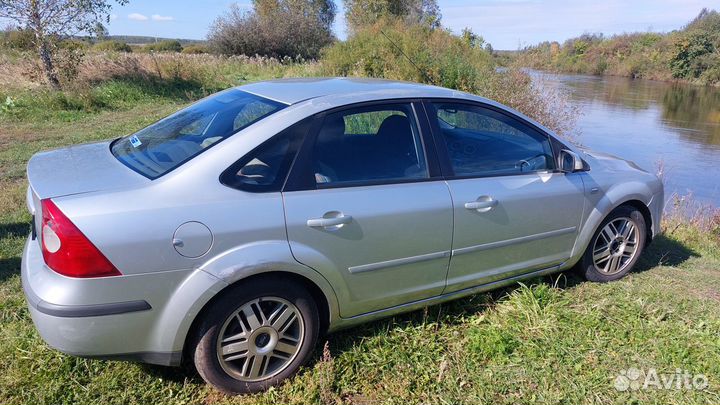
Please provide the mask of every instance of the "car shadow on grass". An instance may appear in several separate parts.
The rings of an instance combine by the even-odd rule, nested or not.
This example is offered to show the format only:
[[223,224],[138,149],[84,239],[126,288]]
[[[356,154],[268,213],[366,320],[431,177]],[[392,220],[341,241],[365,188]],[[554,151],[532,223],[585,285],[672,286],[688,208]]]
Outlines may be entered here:
[[167,381],[179,384],[185,384],[202,385],[204,382],[191,362],[185,360],[180,367],[171,367],[148,364],[139,364],[143,371],[154,377]]
[[21,261],[20,257],[13,257],[11,258],[0,258],[0,283],[4,282],[9,279],[20,274],[20,267]]
[[17,237],[23,237],[27,236],[30,230],[30,226],[29,222],[16,222],[14,223],[4,223],[0,224],[0,239],[10,238]]
[[676,267],[693,257],[700,257],[699,253],[678,241],[663,234],[660,234],[653,239],[652,243],[648,246],[640,257],[633,271],[635,273],[643,272],[651,269],[659,265]]
[[[15,223],[4,223],[0,224],[0,240],[19,238],[24,238],[28,235],[30,226],[28,222],[17,222]],[[11,256],[13,257],[0,258],[0,283],[20,273],[20,264],[21,260],[20,256]],[[0,250],[0,255],[7,253]]]

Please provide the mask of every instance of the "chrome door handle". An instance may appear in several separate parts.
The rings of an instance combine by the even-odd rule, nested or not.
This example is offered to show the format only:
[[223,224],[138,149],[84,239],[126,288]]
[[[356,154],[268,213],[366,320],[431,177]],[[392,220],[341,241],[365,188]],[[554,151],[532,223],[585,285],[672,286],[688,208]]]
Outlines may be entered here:
[[498,201],[486,196],[484,200],[482,196],[478,201],[468,202],[464,204],[464,207],[469,210],[476,210],[482,212],[486,212],[498,205]]
[[342,225],[350,223],[352,220],[352,216],[348,215],[340,215],[340,216],[328,218],[307,219],[307,226],[312,227],[333,227]]

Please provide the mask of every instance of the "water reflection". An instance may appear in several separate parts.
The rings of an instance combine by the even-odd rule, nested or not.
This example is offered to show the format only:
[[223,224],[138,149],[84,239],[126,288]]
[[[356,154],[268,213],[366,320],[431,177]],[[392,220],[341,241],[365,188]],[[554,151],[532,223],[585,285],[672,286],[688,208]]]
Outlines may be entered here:
[[578,123],[581,134],[578,140],[584,145],[618,155],[635,161],[648,170],[654,170],[658,161],[663,161],[668,170],[667,188],[669,193],[676,192],[682,194],[692,193],[701,200],[720,205],[720,104],[720,89],[690,85],[613,77],[601,77],[581,75],[558,75],[533,72],[537,77],[542,77],[545,83],[567,89],[572,100],[579,106],[583,114]]
[[[662,97],[663,107],[663,118],[666,124],[695,129],[697,132],[695,136],[689,137],[690,140],[715,145],[720,145],[720,93],[717,89],[705,87],[690,87],[676,84],[667,89]],[[680,136],[686,136],[688,131],[682,131]]]

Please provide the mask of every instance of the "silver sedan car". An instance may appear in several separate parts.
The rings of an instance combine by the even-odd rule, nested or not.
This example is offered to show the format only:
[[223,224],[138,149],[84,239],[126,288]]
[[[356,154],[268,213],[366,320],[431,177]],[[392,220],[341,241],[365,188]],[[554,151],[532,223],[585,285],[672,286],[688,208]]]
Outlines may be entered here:
[[65,353],[86,357],[133,360],[164,365],[192,362],[206,382],[229,394],[260,391],[290,377],[311,356],[320,334],[506,285],[520,280],[576,267],[588,280],[604,282],[619,279],[631,270],[645,246],[659,230],[664,189],[658,178],[626,160],[573,147],[530,118],[490,100],[445,88],[391,81],[331,78],[266,81],[229,89],[202,100],[135,133],[110,141],[76,146],[35,154],[28,164],[27,206],[35,219],[22,257],[22,282],[34,324],[47,344]]

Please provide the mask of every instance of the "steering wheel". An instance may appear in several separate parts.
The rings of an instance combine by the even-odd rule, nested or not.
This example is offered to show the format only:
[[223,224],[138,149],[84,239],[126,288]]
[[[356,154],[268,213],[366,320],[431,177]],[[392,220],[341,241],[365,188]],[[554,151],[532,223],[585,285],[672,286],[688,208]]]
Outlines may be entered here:
[[524,159],[519,160],[515,165],[515,168],[519,169],[521,173],[522,171],[523,173],[523,167],[527,166],[529,167],[533,167],[534,160],[541,158],[543,158],[544,163],[545,161],[546,163],[547,157],[544,153],[541,153],[530,158]]

